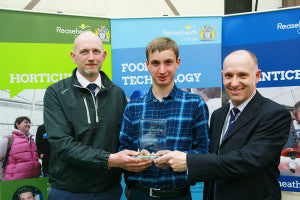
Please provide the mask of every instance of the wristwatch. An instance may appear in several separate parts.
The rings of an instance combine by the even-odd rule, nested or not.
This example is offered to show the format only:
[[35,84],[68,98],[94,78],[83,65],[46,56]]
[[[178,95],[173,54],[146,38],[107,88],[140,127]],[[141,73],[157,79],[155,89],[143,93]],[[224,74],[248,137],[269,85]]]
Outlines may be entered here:
[[292,156],[289,162],[288,165],[290,169],[291,173],[295,173],[296,167],[297,169],[297,164],[295,158],[297,157],[293,156],[293,158]]

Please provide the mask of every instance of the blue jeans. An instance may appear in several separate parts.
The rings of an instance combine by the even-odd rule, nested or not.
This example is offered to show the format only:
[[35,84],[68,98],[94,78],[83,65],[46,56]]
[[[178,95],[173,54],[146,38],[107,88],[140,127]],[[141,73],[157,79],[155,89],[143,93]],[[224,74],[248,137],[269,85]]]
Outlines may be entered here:
[[192,194],[188,193],[184,195],[173,198],[161,198],[151,197],[147,194],[141,191],[136,189],[137,188],[132,187],[131,189],[130,187],[130,191],[128,196],[128,200],[192,200],[191,195]]
[[109,200],[120,200],[122,193],[122,188],[120,184],[104,192],[90,193],[74,193],[59,189],[51,187],[48,196],[47,200]]

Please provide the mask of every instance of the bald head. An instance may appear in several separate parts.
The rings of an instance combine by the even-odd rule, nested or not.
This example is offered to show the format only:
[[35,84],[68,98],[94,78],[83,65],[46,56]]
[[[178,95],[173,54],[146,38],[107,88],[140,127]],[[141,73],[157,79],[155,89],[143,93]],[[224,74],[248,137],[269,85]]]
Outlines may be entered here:
[[257,58],[252,52],[245,50],[237,50],[230,53],[230,54],[226,56],[223,63],[223,67],[227,66],[230,62],[238,60],[243,60],[248,62],[248,60],[250,64],[251,62],[251,66],[256,70],[258,69],[258,63]]
[[104,50],[103,49],[103,45],[101,39],[94,33],[90,31],[87,31],[80,34],[80,35],[75,38],[74,43],[73,50],[75,53],[79,51],[78,50],[80,46],[84,41],[84,43],[90,41],[96,42],[94,43],[98,45],[99,45],[100,49]]

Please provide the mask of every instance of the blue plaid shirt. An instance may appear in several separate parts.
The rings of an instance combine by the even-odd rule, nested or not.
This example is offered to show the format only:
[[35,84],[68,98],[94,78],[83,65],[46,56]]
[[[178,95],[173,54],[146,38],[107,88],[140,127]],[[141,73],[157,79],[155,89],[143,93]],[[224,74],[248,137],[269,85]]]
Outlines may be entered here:
[[[177,150],[185,152],[199,153],[204,154],[208,153],[209,144],[208,131],[208,109],[206,104],[200,96],[180,90],[174,84],[174,87],[169,95],[162,100],[161,102],[155,98],[152,92],[152,87],[145,96],[130,101],[127,105],[124,112],[123,117],[120,135],[120,151],[125,149],[132,150],[138,150],[139,140],[139,125],[140,119],[165,119],[167,123],[166,149],[171,150]],[[189,185],[188,177],[186,172],[174,172],[170,167],[167,169],[162,169],[158,168],[153,164],[152,166],[138,173],[132,172],[127,172],[125,177],[128,183],[137,183],[149,188],[166,189],[172,189]]]

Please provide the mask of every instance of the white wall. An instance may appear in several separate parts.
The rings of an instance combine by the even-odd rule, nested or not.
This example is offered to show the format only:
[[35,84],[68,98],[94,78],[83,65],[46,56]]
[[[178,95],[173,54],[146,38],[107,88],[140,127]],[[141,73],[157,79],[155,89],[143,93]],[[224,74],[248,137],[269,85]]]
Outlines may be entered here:
[[[258,4],[257,11],[259,11],[272,10],[277,9],[282,7],[282,0],[258,0]],[[256,0],[252,0],[253,7],[252,5],[253,11],[255,7],[255,4]]]

